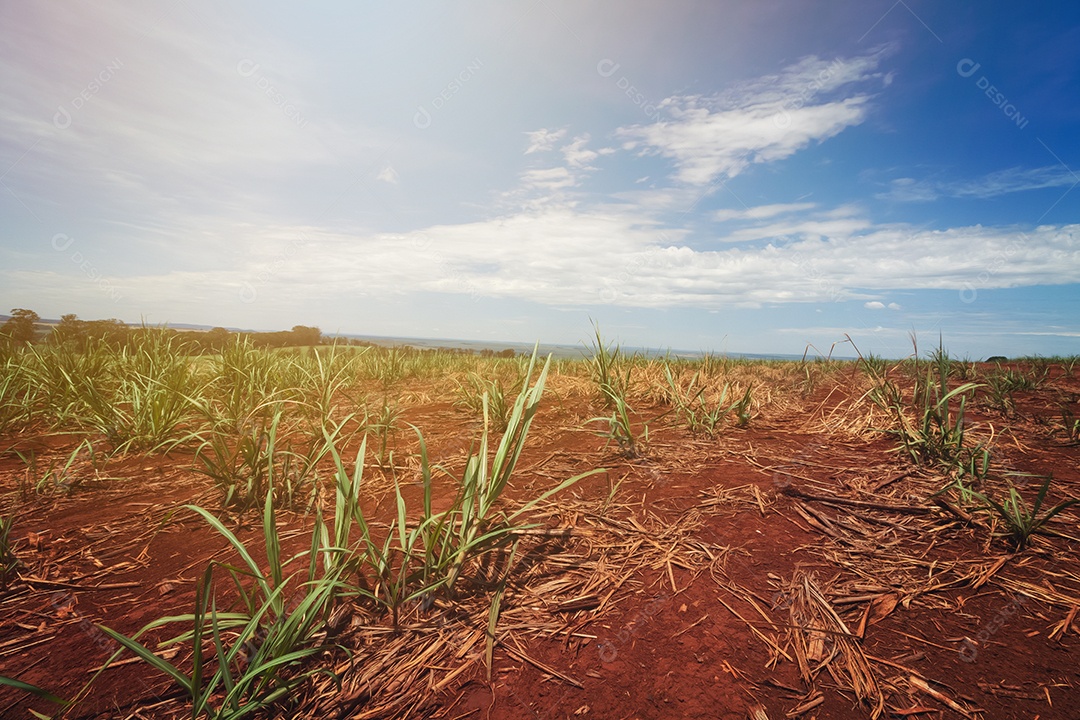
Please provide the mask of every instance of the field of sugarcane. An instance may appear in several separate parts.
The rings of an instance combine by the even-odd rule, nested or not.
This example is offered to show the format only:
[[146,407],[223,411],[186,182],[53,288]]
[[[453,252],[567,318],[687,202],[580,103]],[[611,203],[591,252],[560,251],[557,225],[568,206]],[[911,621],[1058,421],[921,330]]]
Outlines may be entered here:
[[816,356],[790,362],[626,353],[597,330],[578,358],[494,357],[417,349],[335,346],[265,349],[239,337],[214,353],[199,351],[173,332],[144,328],[119,341],[7,343],[0,354],[0,717],[111,717],[682,717],[1067,717],[1080,702],[1077,660],[1080,600],[1080,386],[1076,357],[985,363],[952,358],[941,343],[896,361],[862,354],[846,339],[853,361]]

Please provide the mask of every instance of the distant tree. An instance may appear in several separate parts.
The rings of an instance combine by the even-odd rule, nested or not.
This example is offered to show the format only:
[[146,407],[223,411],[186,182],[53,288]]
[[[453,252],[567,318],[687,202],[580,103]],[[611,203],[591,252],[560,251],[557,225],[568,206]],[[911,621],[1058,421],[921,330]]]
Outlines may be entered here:
[[516,354],[514,350],[508,348],[498,353],[496,357],[503,358],[514,358]]
[[61,316],[60,322],[54,328],[47,338],[50,343],[69,343],[84,344],[86,337],[86,323],[78,319],[75,314],[66,314]]
[[311,327],[299,325],[293,327],[291,331],[293,344],[304,346],[312,346],[320,344],[322,336],[321,330],[317,327]]
[[211,350],[220,350],[228,344],[230,339],[230,334],[227,329],[220,327],[215,327],[206,332],[202,340],[205,348]]
[[8,337],[16,343],[32,343],[36,336],[35,324],[41,319],[36,312],[20,308],[16,308],[11,311],[11,317],[0,328],[0,333]]
[[278,331],[274,332],[260,332],[244,334],[244,337],[250,340],[253,346],[258,347],[272,347],[276,348],[285,347],[296,344],[295,336],[292,332],[286,331]]
[[134,331],[123,322],[114,318],[109,319],[85,321],[86,333],[86,339],[94,338],[103,340],[112,345],[120,345],[126,342]]

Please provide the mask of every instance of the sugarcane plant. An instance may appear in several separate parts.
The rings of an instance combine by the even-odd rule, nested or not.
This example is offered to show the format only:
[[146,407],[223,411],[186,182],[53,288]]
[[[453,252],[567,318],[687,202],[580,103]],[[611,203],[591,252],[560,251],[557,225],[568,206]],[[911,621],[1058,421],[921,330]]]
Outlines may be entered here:
[[1014,484],[1009,483],[1007,496],[999,500],[983,492],[971,491],[971,495],[982,505],[982,509],[991,514],[1005,529],[1001,534],[1018,550],[1022,550],[1029,546],[1032,536],[1045,530],[1049,521],[1063,511],[1080,503],[1080,499],[1070,498],[1062,501],[1040,514],[1052,482],[1052,475],[1047,475],[1040,486],[1033,503],[1029,506]]
[[949,380],[952,365],[948,355],[940,345],[923,374],[916,344],[913,362],[914,389],[909,402],[900,388],[878,364],[865,362],[860,353],[860,364],[873,383],[865,396],[889,415],[892,424],[882,431],[895,436],[900,442],[896,449],[904,453],[916,464],[934,463],[953,468],[962,464],[981,449],[980,444],[971,449],[966,443],[966,411],[968,399],[980,385],[973,382],[966,382],[950,389]]

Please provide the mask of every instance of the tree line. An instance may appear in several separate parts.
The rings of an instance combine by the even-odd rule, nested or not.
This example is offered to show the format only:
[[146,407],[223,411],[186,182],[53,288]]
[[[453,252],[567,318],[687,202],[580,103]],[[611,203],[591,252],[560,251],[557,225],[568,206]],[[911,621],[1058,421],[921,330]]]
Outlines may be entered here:
[[[218,326],[207,331],[185,330],[129,325],[117,319],[83,320],[72,314],[64,314],[56,324],[44,323],[36,312],[22,308],[14,308],[9,318],[0,327],[0,337],[5,343],[18,345],[31,343],[68,344],[84,347],[93,342],[103,342],[116,346],[123,345],[149,331],[170,333],[189,343],[195,352],[217,352],[238,338],[247,339],[256,347],[303,347],[324,344],[332,340],[323,336],[320,328],[298,325],[287,331],[263,332],[235,332]],[[338,344],[352,344],[347,340],[337,339]]]
[[[216,353],[237,340],[248,340],[253,346],[269,348],[304,347],[330,344],[375,347],[374,343],[358,339],[323,335],[318,327],[298,325],[287,331],[259,332],[231,331],[222,327],[215,327],[207,331],[187,330],[129,325],[117,319],[93,320],[81,320],[74,314],[64,314],[56,324],[43,322],[35,311],[15,307],[8,319],[0,327],[0,345],[24,345],[34,343],[67,344],[82,348],[94,342],[104,342],[117,348],[137,339],[140,333],[153,332],[169,333],[185,341],[193,353]],[[427,350],[492,357],[512,358],[517,353],[512,349],[497,351],[486,349],[476,351],[460,348],[439,347]]]

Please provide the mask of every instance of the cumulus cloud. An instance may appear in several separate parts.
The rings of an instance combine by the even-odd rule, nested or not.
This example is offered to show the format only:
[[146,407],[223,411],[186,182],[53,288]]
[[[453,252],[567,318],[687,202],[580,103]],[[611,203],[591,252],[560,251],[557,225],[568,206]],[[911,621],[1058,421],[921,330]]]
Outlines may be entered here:
[[734,177],[752,164],[781,160],[814,142],[821,142],[866,119],[872,96],[864,88],[873,81],[884,85],[885,76],[876,69],[887,50],[879,50],[865,56],[829,61],[810,56],[775,74],[744,83],[727,92],[709,96],[695,95],[670,97],[660,103],[666,120],[620,128],[617,134],[624,140],[624,148],[668,158],[675,164],[677,180],[696,185],[708,184],[718,177]]
[[[555,305],[579,305],[605,301],[640,307],[690,306],[708,308],[753,303],[819,302],[846,299],[868,301],[871,309],[900,309],[896,303],[885,304],[866,295],[890,290],[987,288],[1080,281],[1080,226],[1041,227],[1021,237],[1014,231],[973,226],[942,231],[923,230],[905,225],[873,226],[847,237],[817,237],[811,234],[763,247],[722,246],[713,250],[691,248],[665,228],[647,223],[633,210],[583,210],[554,206],[541,212],[521,213],[486,222],[433,228],[428,232],[454,251],[452,266],[490,297],[515,297]],[[421,258],[391,260],[406,267],[423,266]],[[444,278],[437,287],[455,293],[455,281]]]
[[[820,302],[841,299],[863,300],[868,309],[898,308],[874,299],[873,294],[892,290],[985,288],[1080,282],[1080,226],[1040,227],[1022,236],[1014,231],[973,226],[934,232],[905,226],[874,227],[847,237],[819,238],[809,234],[783,244],[710,250],[690,248],[676,234],[646,220],[632,209],[579,210],[568,206],[555,206],[472,223],[434,226],[413,233],[359,236],[307,230],[305,249],[274,269],[266,281],[269,285],[287,284],[288,294],[313,292],[318,295],[360,287],[371,293],[400,293],[404,289],[453,293],[474,293],[487,298],[515,298],[561,306],[611,302],[640,307],[689,306],[711,308],[750,303]],[[118,278],[118,289],[127,297],[160,292],[169,282],[177,282],[177,295],[185,278],[171,275],[157,279]],[[265,259],[218,278],[237,287],[241,279],[261,277],[273,261]],[[277,243],[298,231],[281,227],[274,235]],[[6,283],[33,282],[25,274],[5,279]]]
[[[258,248],[225,269],[114,274],[101,267],[129,306],[161,313],[171,307],[173,320],[197,302],[229,303],[243,311],[242,294],[249,285],[257,290],[264,310],[278,298],[354,296],[360,289],[374,298],[412,292],[435,292],[491,299],[516,299],[563,307],[613,303],[629,307],[693,307],[705,309],[800,302],[858,301],[871,310],[899,310],[901,306],[878,299],[889,292],[925,289],[984,289],[1080,282],[1080,225],[1038,227],[1022,233],[1015,229],[974,226],[932,231],[905,224],[877,225],[853,216],[862,225],[827,234],[821,226],[793,223],[784,240],[746,245],[722,242],[713,248],[688,245],[687,230],[665,226],[640,207],[628,205],[581,206],[553,201],[547,205],[468,223],[433,225],[410,232],[389,234],[310,227],[248,225],[206,230],[208,243]],[[46,286],[92,308],[97,297],[101,317],[118,315],[92,281],[71,270],[67,284],[32,270],[0,270],[0,283],[12,293],[38,297]],[[560,189],[573,181],[565,168],[532,171],[528,178],[538,186]]]

